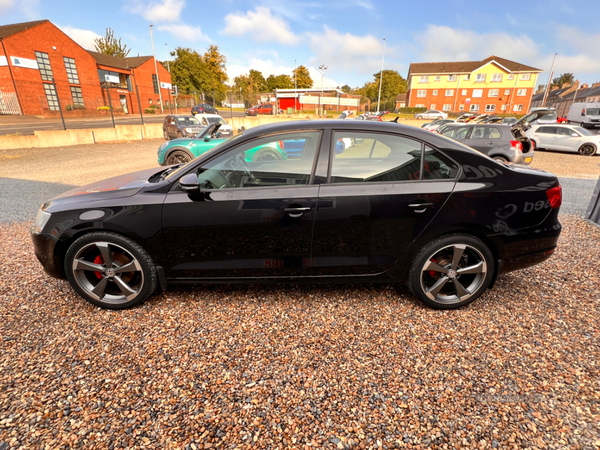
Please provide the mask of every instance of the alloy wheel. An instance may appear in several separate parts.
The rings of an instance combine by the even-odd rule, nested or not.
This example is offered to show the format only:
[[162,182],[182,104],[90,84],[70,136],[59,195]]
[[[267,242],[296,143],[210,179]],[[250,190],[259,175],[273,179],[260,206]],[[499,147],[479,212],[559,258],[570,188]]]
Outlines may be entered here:
[[140,263],[131,253],[119,245],[113,243],[100,241],[87,244],[78,250],[72,261],[72,271],[75,281],[90,297],[107,304],[116,305],[128,302],[136,298],[144,285],[144,274]]
[[596,152],[596,148],[591,144],[584,144],[579,148],[579,152],[581,155],[588,156],[593,156]]
[[435,302],[448,305],[465,301],[478,291],[485,282],[488,269],[488,265],[484,256],[477,248],[466,244],[453,244],[442,248],[434,253],[422,266],[420,280],[422,290],[429,299]]

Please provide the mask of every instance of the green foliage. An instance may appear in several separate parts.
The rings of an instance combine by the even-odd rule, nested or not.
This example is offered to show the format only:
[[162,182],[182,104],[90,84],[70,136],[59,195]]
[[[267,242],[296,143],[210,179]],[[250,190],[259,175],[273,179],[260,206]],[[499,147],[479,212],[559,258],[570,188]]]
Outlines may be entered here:
[[[405,107],[403,108],[398,108],[398,113],[401,114],[411,114],[422,113],[428,110],[424,107]],[[462,111],[459,115],[460,115],[464,114],[463,113]]]
[[65,106],[65,111],[71,111],[73,110],[73,106],[72,104],[68,104],[66,105]]
[[292,89],[294,86],[294,80],[297,76],[297,83],[296,87],[299,89],[312,88],[314,83],[310,75],[308,70],[305,66],[301,65],[302,66],[298,66],[294,72],[292,72]]
[[144,109],[144,114],[155,114],[156,112],[155,108],[148,108]]
[[352,88],[349,85],[345,85],[341,87],[341,90],[346,93],[350,93],[352,92]]
[[573,83],[574,81],[574,74],[572,73],[564,73],[566,74],[561,74],[560,76],[553,79],[552,81],[551,88],[558,88],[562,87],[563,84],[568,83],[569,85]]
[[276,89],[289,89],[294,88],[294,84],[292,78],[288,75],[282,74],[277,76],[271,75],[266,79],[267,90],[272,92]]
[[73,107],[73,109],[78,110],[84,110],[87,108],[83,105],[79,104],[75,104]]
[[[384,70],[382,80],[381,97],[380,110],[391,110],[395,108],[395,98],[397,94],[403,93],[407,93],[407,82],[396,70]],[[373,75],[374,81],[365,83],[364,87],[357,90],[357,93],[360,94],[375,103],[374,107],[376,108],[379,93],[380,77],[381,71]]]
[[234,78],[234,91],[239,92],[242,88],[242,95],[246,103],[248,104],[252,103],[256,95],[261,93],[267,91],[267,84],[265,79],[261,72],[253,69],[251,69],[248,74],[244,74]]
[[69,104],[65,105],[65,111],[80,110],[84,110],[87,108],[83,105],[77,104]]
[[107,28],[105,37],[96,38],[94,39],[96,51],[105,54],[112,56],[121,57],[126,57],[130,52],[126,45],[121,43],[121,38],[117,39],[114,37],[114,33],[111,28]]
[[155,110],[157,109],[157,105],[153,104],[149,106],[149,108]]

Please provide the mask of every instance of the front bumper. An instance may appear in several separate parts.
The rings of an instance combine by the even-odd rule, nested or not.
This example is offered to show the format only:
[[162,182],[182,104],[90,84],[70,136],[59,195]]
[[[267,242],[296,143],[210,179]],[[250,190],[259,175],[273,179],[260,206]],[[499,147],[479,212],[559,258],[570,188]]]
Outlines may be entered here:
[[57,239],[52,236],[37,232],[35,226],[31,226],[30,232],[34,248],[34,253],[41,264],[45,272],[52,277],[61,279],[65,279],[64,273],[61,267],[61,262],[55,253]]

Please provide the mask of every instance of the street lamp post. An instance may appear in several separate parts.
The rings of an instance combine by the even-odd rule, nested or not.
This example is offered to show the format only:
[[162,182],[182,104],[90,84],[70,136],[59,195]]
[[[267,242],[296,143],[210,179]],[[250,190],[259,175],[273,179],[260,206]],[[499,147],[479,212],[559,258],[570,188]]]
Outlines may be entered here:
[[295,87],[294,88],[294,112],[296,112],[297,108],[297,60],[295,60],[294,82]]
[[161,91],[160,80],[158,74],[157,64],[156,60],[154,43],[152,29],[153,25],[150,25],[150,29],[151,39],[153,51],[153,56],[155,68],[155,73],[157,80],[161,110],[161,114],[165,113],[164,112],[163,105],[162,93]]
[[321,88],[321,95],[319,104],[319,108],[322,115],[323,107],[322,103],[323,93],[323,80],[324,74],[328,67],[328,66],[323,64],[319,66],[319,69],[322,77]]
[[169,55],[167,45],[167,43],[165,43],[165,48],[166,54],[167,60],[166,58],[167,65],[167,69],[170,74],[170,68]]
[[384,42],[382,59],[382,63],[380,75],[380,82],[377,107],[377,112],[381,111],[380,110],[380,102],[382,86],[382,78],[383,74],[384,62],[385,48],[386,40],[384,37],[383,42]]

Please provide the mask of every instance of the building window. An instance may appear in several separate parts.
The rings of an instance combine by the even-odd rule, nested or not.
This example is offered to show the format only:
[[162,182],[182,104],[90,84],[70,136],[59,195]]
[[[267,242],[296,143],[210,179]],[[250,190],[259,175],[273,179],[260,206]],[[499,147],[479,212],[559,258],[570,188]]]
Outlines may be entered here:
[[454,91],[453,89],[449,89],[445,91],[445,96],[452,96],[454,95]]
[[498,97],[499,93],[499,89],[490,89],[488,93],[488,97]]
[[474,112],[475,111],[479,111],[479,105],[477,104],[471,104],[470,107],[470,111]]
[[49,59],[48,54],[46,53],[35,51],[35,54],[42,80],[49,81],[53,81],[53,75],[52,70]]
[[153,104],[153,100],[152,99],[148,99],[148,103],[151,104]]
[[525,96],[527,91],[526,89],[518,89],[517,94],[517,96]]
[[501,106],[501,111],[506,111],[507,107],[507,105],[505,104]]
[[508,74],[507,77],[508,80],[513,80],[514,78],[514,74]]
[[448,81],[451,82],[453,82],[457,80],[457,76],[455,75],[449,75],[448,77]]
[[152,74],[152,78],[154,91],[155,94],[159,94],[159,90],[158,77],[155,75],[157,74]]
[[475,82],[485,82],[486,80],[486,74],[484,73],[479,73],[481,74],[476,74],[476,78]]
[[474,88],[472,97],[482,97],[483,91],[483,89],[475,89]]
[[418,90],[417,93],[417,97],[420,98],[425,98],[426,96],[426,90]]
[[504,91],[504,95],[508,96],[509,94],[510,96],[511,90],[509,89],[505,89]]
[[438,90],[433,90],[433,91],[432,95],[435,96],[439,95],[438,94]]
[[431,104],[430,107],[430,109],[435,110],[436,108],[436,104]]
[[53,111],[58,111],[59,109],[58,99],[57,94],[55,88],[53,84],[44,83],[44,88],[46,96],[49,109]]
[[524,81],[532,79],[531,78],[531,74],[529,73],[524,73],[526,74],[521,74],[520,76],[520,80],[524,80]]
[[451,109],[452,105],[450,104],[444,104],[443,107],[443,111],[451,111]]
[[77,70],[75,63],[75,61],[73,58],[63,57],[67,74],[68,80],[70,84],[80,84],[79,81]]
[[126,77],[126,82],[128,91],[131,92],[133,91],[131,82],[131,78],[128,74]]
[[428,83],[429,81],[429,76],[420,76],[419,79],[419,83]]
[[465,81],[469,81],[470,79],[470,74],[466,74],[466,76],[465,74],[463,78],[464,80]]
[[463,111],[464,110],[464,106],[465,105],[461,104],[459,106],[459,111]]
[[487,112],[491,112],[495,111],[496,107],[496,105],[492,104],[488,104],[487,106],[486,104],[485,111]]
[[514,107],[513,111],[518,112],[522,111],[523,109],[523,105],[514,105]]
[[468,90],[467,89],[463,89],[462,91],[462,95],[465,96],[469,95],[468,94]]
[[436,75],[434,79],[435,82],[439,82],[441,80],[441,76],[440,75]]
[[502,80],[502,73],[495,73],[491,75],[493,76],[492,77],[491,81],[494,82],[501,82]]
[[82,91],[80,87],[75,86],[71,86],[70,88],[71,90],[73,105],[79,105],[84,106],[84,103],[82,95]]
[[416,104],[415,107],[418,108],[423,108],[426,106],[423,104]]

